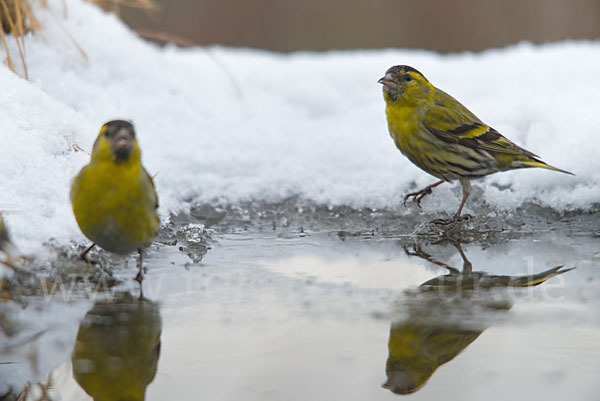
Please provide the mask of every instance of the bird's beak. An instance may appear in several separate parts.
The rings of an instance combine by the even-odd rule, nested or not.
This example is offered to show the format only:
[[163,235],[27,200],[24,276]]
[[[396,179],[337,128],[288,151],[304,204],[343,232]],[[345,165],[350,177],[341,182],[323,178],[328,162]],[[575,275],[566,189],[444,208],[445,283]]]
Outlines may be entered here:
[[383,84],[386,88],[394,90],[398,90],[399,86],[395,80],[393,79],[392,74],[388,73],[383,77],[376,82]]
[[121,128],[115,135],[112,140],[112,144],[113,150],[117,160],[124,160],[128,158],[130,153],[133,148],[133,139],[131,133],[125,128]]

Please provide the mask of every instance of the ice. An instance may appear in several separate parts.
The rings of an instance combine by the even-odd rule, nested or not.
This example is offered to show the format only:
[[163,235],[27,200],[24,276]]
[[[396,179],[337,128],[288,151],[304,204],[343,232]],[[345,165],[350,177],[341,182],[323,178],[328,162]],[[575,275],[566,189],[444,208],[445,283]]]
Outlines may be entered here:
[[[456,97],[486,122],[553,165],[576,173],[575,177],[549,171],[532,169],[498,174],[474,184],[484,189],[484,200],[493,207],[510,211],[529,202],[563,212],[575,209],[589,211],[596,205],[600,180],[598,129],[594,119],[600,104],[596,91],[600,84],[600,42],[574,41],[537,46],[526,43],[476,54],[441,55],[427,51],[394,49],[281,54],[257,50],[215,47],[183,49],[170,46],[163,48],[142,41],[114,16],[80,0],[67,1],[69,18],[63,23],[86,52],[89,60],[84,59],[49,13],[42,9],[37,11],[45,29],[25,38],[30,82],[23,80],[0,65],[0,130],[2,137],[0,152],[0,207],[16,210],[5,218],[17,245],[25,252],[42,252],[41,244],[51,238],[61,243],[85,241],[72,215],[68,196],[70,179],[87,162],[93,141],[102,123],[118,117],[135,121],[146,167],[156,178],[163,223],[174,213],[188,210],[191,205],[204,203],[233,204],[250,200],[277,202],[294,195],[317,204],[396,209],[407,190],[433,183],[435,179],[418,169],[396,150],[388,134],[380,85],[376,82],[390,65],[407,64],[419,69],[435,85]],[[423,203],[428,212],[454,211],[460,195],[448,184]],[[52,13],[61,15],[61,1],[49,1]]]

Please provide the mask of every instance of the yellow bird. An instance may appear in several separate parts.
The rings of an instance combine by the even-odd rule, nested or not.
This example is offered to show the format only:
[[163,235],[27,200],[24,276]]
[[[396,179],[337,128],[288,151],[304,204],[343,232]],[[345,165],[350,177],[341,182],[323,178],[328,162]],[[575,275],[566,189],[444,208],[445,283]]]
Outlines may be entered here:
[[569,174],[573,174],[549,165],[533,153],[518,146],[484,123],[464,106],[448,94],[432,85],[420,72],[410,66],[399,65],[388,68],[384,77],[377,81],[383,85],[383,93],[386,104],[386,115],[390,134],[399,150],[413,163],[426,172],[441,180],[419,191],[407,194],[404,202],[412,196],[419,206],[421,199],[432,192],[433,188],[445,182],[460,180],[464,196],[454,218],[433,220],[437,224],[449,224],[467,217],[460,215],[471,190],[470,180],[480,178],[496,172],[532,167],[540,167]]
[[93,147],[90,163],[83,168],[73,180],[71,187],[71,200],[75,217],[82,233],[94,243],[80,255],[85,261],[85,256],[96,244],[108,251],[118,254],[124,255],[137,250],[140,256],[138,274],[135,279],[140,282],[143,278],[142,261],[142,253],[144,248],[150,245],[160,230],[160,220],[157,212],[158,199],[152,178],[141,164],[141,153],[132,124],[126,121],[114,120],[103,125]]
[[116,401],[120,400],[137,401],[145,401],[146,389],[155,377],[160,356],[162,323],[158,304],[145,299],[134,300],[129,293],[117,293],[113,301],[97,301],[91,310],[87,312],[79,327],[71,359],[73,375],[84,391],[96,401]]
[[450,273],[433,278],[421,284],[416,291],[408,291],[397,308],[402,317],[391,324],[388,345],[388,358],[386,362],[387,381],[382,386],[397,394],[409,394],[421,389],[440,366],[451,361],[473,342],[491,324],[512,307],[512,300],[498,290],[508,288],[525,288],[537,286],[552,278],[572,270],[561,265],[535,274],[518,276],[494,275],[479,271],[472,271],[472,265],[458,243],[454,244],[463,260],[463,272],[442,262],[436,260],[417,247],[414,252],[407,253],[424,259],[436,265],[446,267]]

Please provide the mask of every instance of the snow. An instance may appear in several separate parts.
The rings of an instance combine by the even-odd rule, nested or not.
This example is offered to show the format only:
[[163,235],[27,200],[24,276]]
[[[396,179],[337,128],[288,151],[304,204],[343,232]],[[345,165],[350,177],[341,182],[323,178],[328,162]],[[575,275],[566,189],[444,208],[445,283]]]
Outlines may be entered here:
[[[70,180],[88,160],[90,149],[101,124],[116,117],[134,120],[146,167],[156,178],[164,223],[172,212],[185,211],[194,203],[235,203],[246,200],[276,202],[294,194],[318,204],[381,208],[400,208],[403,194],[409,189],[430,184],[435,180],[417,168],[396,150],[388,134],[380,85],[376,82],[390,65],[407,64],[419,69],[432,83],[456,97],[486,122],[549,163],[575,173],[575,177],[544,170],[531,169],[494,175],[476,183],[484,189],[484,200],[496,208],[512,210],[528,201],[560,211],[592,209],[598,198],[600,143],[595,140],[600,130],[592,117],[600,107],[600,99],[595,92],[600,85],[600,43],[577,41],[535,46],[527,43],[477,54],[441,55],[426,51],[395,49],[282,54],[250,49],[159,47],[141,40],[114,16],[80,0],[67,1],[69,18],[62,22],[90,57],[84,59],[46,9],[37,10],[45,29],[25,38],[30,81],[26,81],[0,66],[0,168],[0,207],[16,211],[6,218],[15,243],[25,252],[40,252],[42,243],[53,237],[59,243],[84,240],[72,215],[68,196]],[[432,213],[454,209],[460,198],[451,185],[444,185],[423,206]],[[61,15],[61,1],[49,1],[53,15]]]

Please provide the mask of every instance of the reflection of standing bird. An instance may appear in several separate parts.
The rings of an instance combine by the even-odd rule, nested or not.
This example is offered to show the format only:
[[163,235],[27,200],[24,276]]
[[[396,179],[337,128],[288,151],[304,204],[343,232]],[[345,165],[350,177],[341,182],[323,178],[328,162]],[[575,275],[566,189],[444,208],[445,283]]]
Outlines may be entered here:
[[422,169],[441,180],[420,191],[408,194],[405,198],[413,197],[419,206],[422,198],[431,192],[433,188],[447,181],[459,180],[463,190],[463,199],[454,217],[446,220],[440,219],[434,221],[441,224],[447,224],[460,220],[462,210],[470,192],[470,181],[497,172],[530,167],[540,167],[569,174],[571,173],[546,164],[534,154],[518,146],[487,125],[454,98],[432,85],[420,72],[409,66],[400,65],[389,68],[384,77],[377,82],[382,83],[389,131],[397,147],[409,160]]
[[129,294],[121,294],[115,302],[98,302],[86,315],[79,328],[72,357],[73,375],[82,388],[97,401],[117,401],[121,400],[136,401],[144,401],[146,388],[152,381],[156,373],[160,350],[161,320],[158,305],[147,300],[133,300]]
[[[501,313],[511,308],[511,303],[497,300],[487,295],[490,288],[522,287],[533,287],[572,269],[564,269],[560,266],[533,275],[517,276],[498,276],[480,272],[470,272],[471,265],[459,246],[456,246],[465,263],[463,272],[435,260],[419,248],[409,254],[418,256],[438,265],[447,267],[452,273],[433,278],[422,284],[417,292],[409,292],[402,305],[402,310],[408,313],[405,318],[393,322],[390,331],[388,346],[389,354],[386,364],[387,381],[382,386],[397,394],[407,394],[419,390],[442,364],[449,362],[467,347],[492,323],[490,318],[495,313]],[[485,310],[487,315],[478,316],[481,310]],[[465,322],[466,318],[475,322]]]
[[96,244],[108,251],[120,254],[127,254],[136,250],[140,253],[140,265],[137,280],[141,281],[143,277],[142,268],[142,250],[150,245],[160,229],[160,221],[157,213],[158,201],[152,178],[141,164],[141,154],[132,124],[126,121],[114,120],[103,125],[93,147],[90,163],[83,168],[73,181],[71,189],[71,199],[75,216],[81,230],[94,244],[82,254],[82,258]]
[[406,321],[393,323],[390,330],[388,346],[389,354],[386,364],[387,381],[381,386],[397,394],[408,394],[419,390],[428,380],[439,366],[453,359],[477,338],[486,328],[476,329],[463,328],[459,325],[430,324]]

